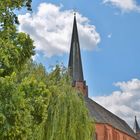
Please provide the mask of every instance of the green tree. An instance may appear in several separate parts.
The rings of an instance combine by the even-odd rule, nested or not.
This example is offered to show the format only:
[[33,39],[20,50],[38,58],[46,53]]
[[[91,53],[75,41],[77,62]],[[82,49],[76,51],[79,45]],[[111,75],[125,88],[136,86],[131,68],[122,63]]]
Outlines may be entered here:
[[[49,92],[46,88],[46,86],[41,79],[39,81],[39,77],[34,77],[29,73],[29,69],[25,71],[27,67],[27,63],[31,57],[34,53],[34,49],[33,42],[27,34],[23,33],[19,33],[17,29],[19,22],[17,16],[14,12],[15,10],[19,10],[24,7],[31,11],[31,0],[1,0],[0,5],[0,106],[0,139],[4,140],[27,139],[34,139],[32,135],[35,133],[35,129],[38,130],[42,122],[41,119],[46,112],[43,111],[47,110],[46,104],[47,106],[48,101]],[[40,112],[36,111],[39,110]],[[22,73],[25,72],[25,74]]]
[[18,19],[15,13],[13,12],[16,10],[18,10],[24,7],[27,7],[28,10],[31,10],[31,0],[1,0],[0,3],[0,76],[4,76],[9,75],[14,71],[20,71],[22,66],[26,63],[29,58],[34,54],[34,49],[33,42],[29,36],[30,35],[28,35],[24,33],[19,33],[17,29],[17,25],[19,24]]
[[[51,93],[50,92],[46,87],[46,85],[43,81],[42,79],[38,79],[38,77],[35,73],[41,70],[36,67],[35,71],[29,73],[19,81],[18,77],[14,72],[11,76],[0,77],[0,129],[0,139],[3,140],[42,140],[42,137],[44,133],[43,129],[44,129],[45,122],[47,118],[47,110]],[[30,67],[32,67],[31,64]],[[22,75],[22,73],[19,74]]]
[[48,140],[46,139],[53,140],[92,140],[93,138],[93,134],[94,128],[88,113],[82,94],[75,90],[71,85],[71,81],[67,72],[63,72],[59,67],[56,67],[55,71],[54,71],[50,74],[48,79],[50,84],[49,83],[49,88],[52,94],[49,105],[48,110],[48,117],[46,123],[45,131],[46,131],[44,140]]
[[31,0],[1,0],[0,5],[0,140],[90,140],[92,136],[93,129],[84,100],[81,94],[79,93],[71,87],[71,81],[66,71],[62,70],[57,66],[55,70],[50,73],[47,73],[44,67],[40,64],[36,64],[31,61],[31,56],[34,55],[34,49],[33,42],[30,37],[30,36],[24,33],[19,33],[17,29],[19,23],[17,16],[14,11],[25,7],[29,10],[31,10]]
[[44,68],[41,64],[36,64],[29,62],[31,63],[26,64],[26,68],[17,75],[14,73],[10,76],[0,77],[0,138],[2,140],[49,140],[92,140],[93,126],[89,117],[87,108],[86,107],[81,93],[79,93],[71,87],[71,81],[67,73],[60,70],[59,66],[55,70],[48,74]]

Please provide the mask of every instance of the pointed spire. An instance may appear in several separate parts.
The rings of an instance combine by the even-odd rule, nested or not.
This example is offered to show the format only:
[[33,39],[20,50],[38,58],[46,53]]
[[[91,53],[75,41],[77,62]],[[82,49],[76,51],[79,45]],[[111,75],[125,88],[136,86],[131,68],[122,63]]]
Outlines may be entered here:
[[84,79],[82,65],[81,55],[80,48],[78,33],[76,18],[76,13],[74,13],[73,32],[72,30],[71,46],[70,51],[69,62],[68,67],[70,71],[70,75],[72,79],[73,83],[73,87],[74,87],[82,93],[83,93],[84,96],[88,97],[88,86],[86,85],[86,81],[84,81]]
[[140,129],[137,121],[137,117],[135,116],[134,128],[133,129],[135,133],[140,133]]
[[70,54],[69,58],[69,62],[68,66],[70,70],[70,74],[72,78],[73,82],[80,81],[78,82],[84,81],[83,73],[82,64],[80,49],[80,47],[78,33],[76,18],[76,13],[74,13],[74,17],[73,28],[71,42]]

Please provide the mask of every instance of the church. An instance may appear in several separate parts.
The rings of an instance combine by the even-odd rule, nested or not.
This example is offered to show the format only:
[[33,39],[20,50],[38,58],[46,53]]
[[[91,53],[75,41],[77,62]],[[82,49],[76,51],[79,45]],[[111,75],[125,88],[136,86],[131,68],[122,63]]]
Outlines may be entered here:
[[88,97],[88,85],[87,87],[86,82],[84,79],[83,71],[82,66],[82,62],[80,50],[80,44],[78,34],[78,30],[77,26],[76,15],[74,15],[74,19],[73,26],[70,51],[68,67],[70,71],[70,75],[73,81],[72,86],[80,91],[84,96],[85,102],[89,111],[90,116],[95,120],[95,136],[93,136],[93,139],[98,140],[140,140],[140,129],[136,118],[135,116],[134,129],[133,131],[128,124],[123,120],[103,107]]

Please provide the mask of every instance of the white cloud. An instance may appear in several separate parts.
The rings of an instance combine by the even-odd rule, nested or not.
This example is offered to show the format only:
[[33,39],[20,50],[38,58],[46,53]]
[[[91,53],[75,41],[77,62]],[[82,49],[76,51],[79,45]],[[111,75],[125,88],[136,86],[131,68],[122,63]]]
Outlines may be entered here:
[[110,95],[106,96],[102,96],[92,97],[93,101],[94,100],[109,110],[123,119],[132,127],[133,127],[134,119],[135,114],[138,118],[140,124],[140,80],[138,79],[132,79],[131,81],[125,82],[121,82],[115,83],[115,86],[117,86],[121,89],[119,91],[115,91]]
[[108,4],[110,4],[121,9],[123,12],[136,11],[140,11],[140,7],[137,3],[136,0],[103,0],[103,3]]
[[[25,32],[29,34],[35,42],[37,52],[38,51],[39,51],[48,57],[55,55],[59,55],[70,52],[69,51],[71,37],[73,21],[73,11],[71,10],[62,10],[62,6],[57,6],[53,4],[47,3],[41,3],[38,8],[37,12],[31,15],[30,13],[26,13],[25,15],[19,15],[19,17],[20,25],[19,30]],[[100,37],[99,33],[96,32],[96,29],[94,25],[90,25],[89,22],[88,18],[82,16],[81,14],[77,13],[77,18],[79,34],[81,48],[88,50],[92,50],[96,48],[97,45],[100,41]]]

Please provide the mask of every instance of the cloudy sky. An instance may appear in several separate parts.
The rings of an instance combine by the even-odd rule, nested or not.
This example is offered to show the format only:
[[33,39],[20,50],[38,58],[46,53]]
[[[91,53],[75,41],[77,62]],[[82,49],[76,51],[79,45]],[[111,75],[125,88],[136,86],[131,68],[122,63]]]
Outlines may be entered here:
[[44,64],[48,70],[52,66],[58,63],[62,63],[67,67],[70,45],[72,28],[73,18],[73,12],[76,11],[82,56],[84,75],[86,81],[89,88],[89,96],[109,110],[128,122],[133,128],[134,116],[136,115],[140,124],[140,1],[138,0],[69,0],[33,0],[33,13],[27,13],[23,10],[19,16],[20,23],[19,30],[28,33],[32,38],[36,47],[36,56],[33,56],[35,60]]

